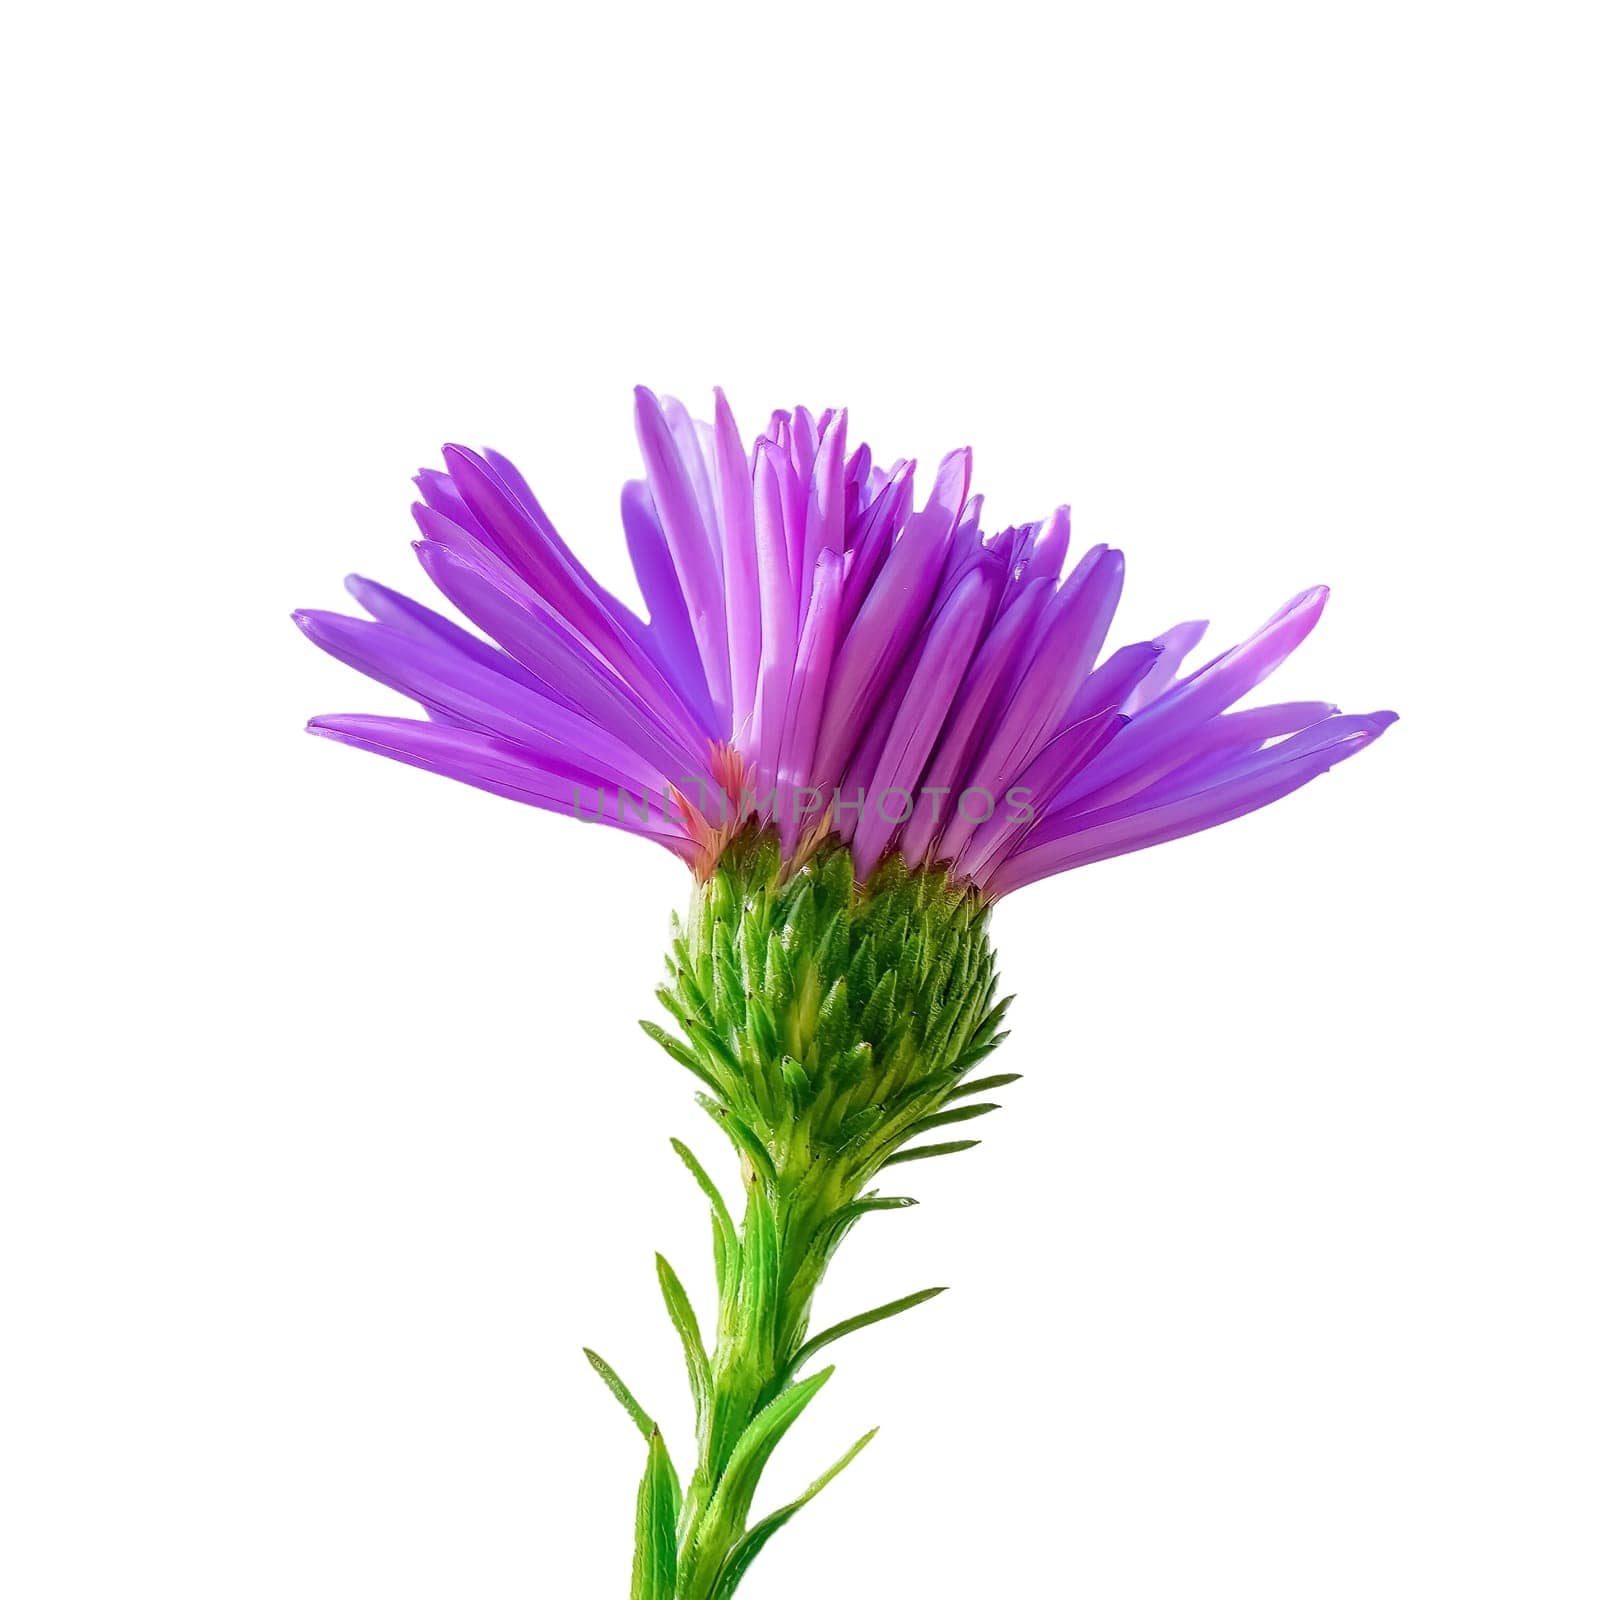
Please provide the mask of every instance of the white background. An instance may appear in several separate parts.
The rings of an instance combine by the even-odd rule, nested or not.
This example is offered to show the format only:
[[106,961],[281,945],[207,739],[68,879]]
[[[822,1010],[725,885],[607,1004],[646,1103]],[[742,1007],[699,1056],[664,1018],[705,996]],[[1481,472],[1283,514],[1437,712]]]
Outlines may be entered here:
[[1199,613],[1232,638],[1309,581],[1334,586],[1324,625],[1273,687],[1404,717],[1377,747],[1267,814],[1029,890],[996,914],[1016,1032],[998,1065],[1027,1073],[973,1155],[913,1170],[924,1206],[858,1233],[822,1308],[835,1316],[932,1282],[954,1292],[841,1348],[841,1371],[768,1475],[775,1504],[875,1421],[882,1437],[757,1563],[749,1598],[1591,1597],[1600,1592],[1592,903],[1595,60],[1579,5],[1011,6],[968,7],[37,6],[9,25],[5,271],[9,1023],[3,1129],[0,1590],[16,1600],[614,1597],[624,1594],[640,1443],[577,1353],[599,1345],[685,1444],[687,1401],[650,1269],[658,1246],[707,1294],[703,1209],[665,1141],[685,1134],[728,1171],[681,1075],[638,1034],[686,876],[666,855],[302,736],[309,713],[387,709],[388,696],[312,650],[287,621],[293,605],[338,605],[351,568],[416,590],[406,478],[448,438],[514,453],[571,542],[611,581],[624,570],[614,495],[636,466],[627,392],[639,380],[703,407],[720,381],[748,427],[775,404],[841,404],[885,456],[971,444],[997,522],[1073,501],[1080,540],[1122,544],[1131,564],[1123,641]]

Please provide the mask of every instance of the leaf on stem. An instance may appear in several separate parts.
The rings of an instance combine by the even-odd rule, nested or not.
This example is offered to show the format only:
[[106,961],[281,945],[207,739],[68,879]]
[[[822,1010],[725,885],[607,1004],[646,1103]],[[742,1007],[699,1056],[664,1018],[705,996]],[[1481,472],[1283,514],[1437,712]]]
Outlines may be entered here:
[[681,1497],[678,1479],[658,1429],[650,1433],[648,1462],[640,1486],[636,1510],[636,1539],[630,1600],[673,1600],[677,1579],[676,1526]]
[[647,1441],[657,1432],[656,1424],[639,1404],[631,1392],[612,1367],[593,1350],[585,1347],[584,1353],[589,1362],[606,1386],[626,1411]]
[[974,1139],[963,1139],[897,1151],[885,1159],[880,1165],[885,1168],[893,1165],[961,1152],[978,1146],[982,1141]]
[[742,1536],[730,1552],[717,1578],[710,1600],[729,1600],[751,1564],[771,1537],[849,1465],[877,1434],[878,1428],[873,1428],[860,1439],[798,1498],[763,1519]]
[[951,1092],[948,1098],[953,1100],[999,1089],[1019,1081],[1024,1076],[1020,1073],[1001,1073],[961,1085]]
[[707,1541],[733,1536],[743,1527],[761,1474],[781,1439],[835,1370],[831,1366],[779,1393],[748,1424],[735,1446],[707,1512]]
[[674,1138],[670,1141],[673,1148],[688,1169],[711,1204],[717,1251],[719,1291],[727,1293],[737,1272],[740,1253],[738,1234],[732,1215],[720,1191],[696,1156],[682,1141]]
[[836,1324],[809,1340],[794,1357],[788,1368],[789,1374],[797,1371],[813,1356],[828,1345],[849,1334],[913,1308],[945,1292],[944,1285],[926,1289],[901,1298]]
[[680,1280],[663,1255],[656,1256],[657,1273],[667,1311],[681,1339],[696,1409],[697,1425],[703,1417],[709,1401],[711,1382],[710,1366],[694,1311]]
[[980,1102],[974,1104],[957,1106],[922,1118],[910,1125],[902,1136],[903,1139],[909,1139],[938,1128],[972,1120],[1001,1108],[998,1102]]

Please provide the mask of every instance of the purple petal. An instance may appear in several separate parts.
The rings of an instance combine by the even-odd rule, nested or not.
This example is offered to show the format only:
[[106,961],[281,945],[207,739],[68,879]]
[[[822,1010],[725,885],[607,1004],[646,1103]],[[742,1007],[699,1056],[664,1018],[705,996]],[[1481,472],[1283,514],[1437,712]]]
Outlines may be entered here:
[[1159,665],[1164,655],[1163,647],[1153,640],[1125,646],[1115,652],[1089,674],[1063,717],[1063,726],[1075,724],[1105,709],[1115,709],[1126,713],[1130,701],[1146,677]]
[[1130,699],[1125,709],[1131,714],[1136,713],[1165,693],[1178,678],[1185,658],[1205,634],[1209,623],[1202,620],[1179,623],[1152,641],[1163,650],[1161,662]]
[[1057,733],[996,800],[995,813],[978,827],[954,863],[954,871],[983,885],[1002,861],[1025,840],[1053,794],[1119,733],[1130,719],[1110,706]]
[[[424,706],[430,713],[457,725],[517,742],[539,760],[558,761],[594,782],[620,786],[663,788],[664,773],[640,757],[635,750],[574,710],[432,641],[405,633],[384,624],[313,611],[295,613],[295,620],[312,641],[342,661]],[[684,773],[674,770],[672,779],[681,783]]]
[[436,512],[417,510],[417,521],[427,537],[445,544],[513,592],[536,596],[565,621],[618,674],[639,684],[642,694],[673,724],[688,736],[701,733],[700,725],[678,690],[617,615],[626,609],[601,589],[547,527],[541,525],[518,506],[484,461],[459,447],[450,446],[444,451],[459,489],[488,543]]
[[986,730],[1001,685],[1009,679],[1017,657],[1032,636],[1039,617],[1052,594],[1052,585],[1047,580],[1023,586],[1023,594],[1008,610],[1002,611],[970,666],[950,716],[939,737],[915,811],[900,843],[908,863],[930,862],[938,858],[939,831],[948,824],[955,803],[947,797],[959,794],[975,748]]
[[837,780],[875,708],[875,698],[898,666],[916,629],[921,625],[939,577],[947,547],[964,496],[970,457],[959,451],[942,464],[936,488],[926,509],[910,518],[842,644],[818,739],[816,770],[820,782],[829,783]]
[[962,581],[935,619],[870,780],[864,786],[864,808],[855,826],[852,846],[858,877],[866,877],[902,821],[897,805],[884,804],[892,790],[906,794],[906,812],[913,810],[917,786],[987,620],[992,582],[983,571],[973,571]]
[[671,557],[646,485],[638,480],[625,485],[621,500],[621,516],[630,560],[649,615],[650,632],[663,674],[676,685],[691,709],[696,712],[708,737],[716,724],[698,648]]
[[1268,742],[1324,725],[1338,715],[1338,708],[1326,702],[1294,702],[1261,706],[1216,717],[1184,741],[1185,759],[1155,782],[1137,792],[1138,798],[1147,801],[1200,786],[1200,781],[1229,769],[1240,759],[1260,750]]
[[535,496],[528,482],[511,460],[495,450],[486,448],[483,455],[502,482],[515,496],[528,513],[548,528],[564,552],[570,557],[571,553],[555,532],[553,525]]
[[722,546],[719,538],[709,459],[704,451],[701,430],[681,402],[667,395],[660,404],[692,491],[699,518],[715,561],[720,571],[722,558]]
[[1188,756],[1184,742],[1191,733],[1264,680],[1304,639],[1319,618],[1327,597],[1327,588],[1315,587],[1291,600],[1248,640],[1221,655],[1134,715],[1133,721],[1117,741],[1082,773],[1062,798],[1073,805],[1100,807],[1146,786]]
[[972,451],[964,447],[949,453],[941,459],[925,510],[930,511],[937,509],[947,513],[953,525],[960,516],[969,494],[972,465]]
[[859,528],[848,531],[846,544],[854,556],[843,597],[843,612],[847,624],[853,620],[880,573],[902,525],[914,491],[915,462],[900,464],[876,495],[863,517]]
[[824,550],[819,558],[806,619],[799,638],[778,768],[780,795],[779,824],[786,848],[791,848],[803,829],[795,791],[809,784],[824,689],[833,664],[837,640],[843,558],[834,550]]
[[1381,732],[1393,718],[1385,713],[1372,714],[1381,720],[1374,730],[1372,716],[1346,716],[1324,702],[1297,702],[1256,708],[1216,719],[1191,744],[1194,754],[1159,780],[1119,803],[1129,809],[1144,808],[1197,791],[1280,761],[1309,748],[1317,748],[1362,732]]
[[374,618],[415,637],[434,639],[472,660],[530,688],[539,688],[538,680],[510,656],[439,614],[398,592],[358,575],[350,575],[346,580],[346,590]]
[[753,721],[760,664],[762,638],[760,584],[757,564],[752,470],[731,411],[720,388],[716,392],[716,483],[722,539],[730,658],[730,719],[733,742],[743,746],[749,738]]
[[431,578],[456,606],[561,698],[665,772],[696,770],[704,764],[699,751],[682,741],[629,684],[616,677],[531,591],[510,594],[454,552],[426,540],[418,545],[418,553]]
[[1281,798],[1370,744],[1395,720],[1393,713],[1382,712],[1366,717],[1328,719],[1340,725],[1296,746],[1291,740],[1262,752],[1231,777],[1147,808],[1140,804],[1142,797],[1073,817],[1073,831],[1037,845],[1030,837],[1029,847],[1013,855],[990,879],[989,891],[999,895],[1045,876],[1204,830],[1245,814]]
[[[1057,592],[1041,620],[1037,641],[1010,701],[996,721],[963,784],[988,797],[998,812],[1000,797],[1048,741],[1084,681],[1102,645],[1121,594],[1124,565],[1121,552],[1099,549],[1087,555]],[[978,823],[958,806],[941,840],[941,855],[956,860]]]
[[757,445],[754,479],[754,522],[762,636],[762,644],[754,713],[747,757],[759,785],[764,789],[776,780],[798,639],[792,577],[785,532],[781,476],[788,463],[774,444],[764,442]]
[[842,411],[829,421],[819,440],[804,517],[803,552],[797,601],[802,610],[809,604],[811,587],[819,558],[824,550],[844,552],[844,456],[848,415]]
[[540,764],[514,743],[477,732],[393,717],[344,715],[317,717],[308,726],[308,731],[539,808],[613,826],[659,842],[689,860],[695,852],[682,827],[660,796],[643,796],[644,805],[597,804],[582,775],[555,765]]
[[636,427],[652,498],[677,572],[716,716],[718,735],[727,737],[729,708],[728,647],[723,586],[717,553],[703,520],[693,484],[661,406],[649,389],[636,388]]
[[1035,537],[1024,577],[1030,579],[1045,577],[1053,580],[1059,577],[1070,545],[1071,527],[1070,507],[1063,506],[1054,511]]
[[811,412],[805,406],[797,406],[791,415],[788,439],[788,452],[795,478],[802,484],[809,483],[818,449],[819,430],[817,423]]

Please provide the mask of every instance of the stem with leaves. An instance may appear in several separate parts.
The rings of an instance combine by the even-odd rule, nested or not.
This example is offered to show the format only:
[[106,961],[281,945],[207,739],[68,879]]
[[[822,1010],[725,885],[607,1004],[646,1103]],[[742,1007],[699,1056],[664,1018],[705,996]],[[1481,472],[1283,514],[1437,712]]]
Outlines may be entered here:
[[697,1446],[693,1471],[682,1481],[658,1428],[609,1365],[591,1351],[588,1358],[646,1438],[648,1457],[637,1505],[632,1600],[728,1600],[767,1541],[866,1447],[876,1429],[863,1436],[798,1498],[752,1523],[752,1506],[762,1472],[784,1435],[828,1380],[833,1367],[805,1370],[834,1341],[931,1299],[938,1287],[902,1296],[811,1335],[813,1299],[833,1254],[861,1217],[916,1203],[869,1187],[887,1166],[969,1149],[977,1140],[916,1141],[997,1108],[972,1097],[1015,1080],[1011,1074],[969,1082],[971,1071],[1002,1039],[985,905],[937,871],[911,871],[895,859],[857,886],[846,849],[830,846],[786,873],[772,835],[752,831],[733,841],[698,895],[687,926],[676,930],[663,999],[682,1037],[647,1023],[644,1028],[705,1086],[698,1099],[737,1150],[744,1193],[740,1223],[696,1155],[676,1139],[673,1146],[710,1203],[718,1299],[714,1339],[708,1347],[684,1287],[664,1257],[656,1260],[663,1300],[682,1344],[695,1407]]

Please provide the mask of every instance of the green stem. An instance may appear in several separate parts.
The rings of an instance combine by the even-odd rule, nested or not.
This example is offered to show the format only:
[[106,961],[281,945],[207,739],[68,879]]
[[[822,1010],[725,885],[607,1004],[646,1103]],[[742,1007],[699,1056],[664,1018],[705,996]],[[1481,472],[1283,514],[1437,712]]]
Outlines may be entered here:
[[697,1463],[685,1493],[679,1522],[677,1600],[717,1600],[731,1591],[730,1559],[744,1536],[761,1465],[825,1378],[801,1380],[796,1360],[806,1342],[812,1301],[831,1254],[824,1232],[827,1218],[855,1196],[838,1197],[849,1176],[826,1162],[778,1172],[776,1182],[758,1175],[745,1163],[746,1208],[738,1236],[735,1270],[724,1270],[719,1292],[716,1343],[711,1353],[709,1394],[700,1416]]
[[697,1158],[682,1143],[673,1144],[710,1202],[718,1288],[715,1336],[708,1350],[688,1297],[671,1265],[657,1261],[663,1299],[683,1347],[696,1412],[696,1463],[683,1489],[656,1424],[601,1358],[589,1358],[647,1440],[649,1454],[638,1500],[633,1600],[729,1600],[765,1542],[866,1445],[863,1437],[800,1497],[752,1524],[752,1503],[768,1458],[832,1373],[831,1366],[806,1377],[806,1365],[834,1340],[924,1302],[937,1288],[902,1296],[809,1336],[814,1298],[833,1254],[861,1216],[914,1203],[867,1189],[878,1172],[899,1162],[963,1151],[977,1141],[925,1142],[930,1132],[995,1110],[992,1103],[955,1105],[970,1074],[1002,1039],[985,904],[936,869],[912,870],[893,860],[859,886],[846,848],[829,844],[799,866],[783,865],[774,839],[757,830],[732,842],[675,936],[662,998],[682,1037],[646,1023],[646,1030],[709,1091],[697,1097],[739,1153],[745,1207],[740,1225]]

